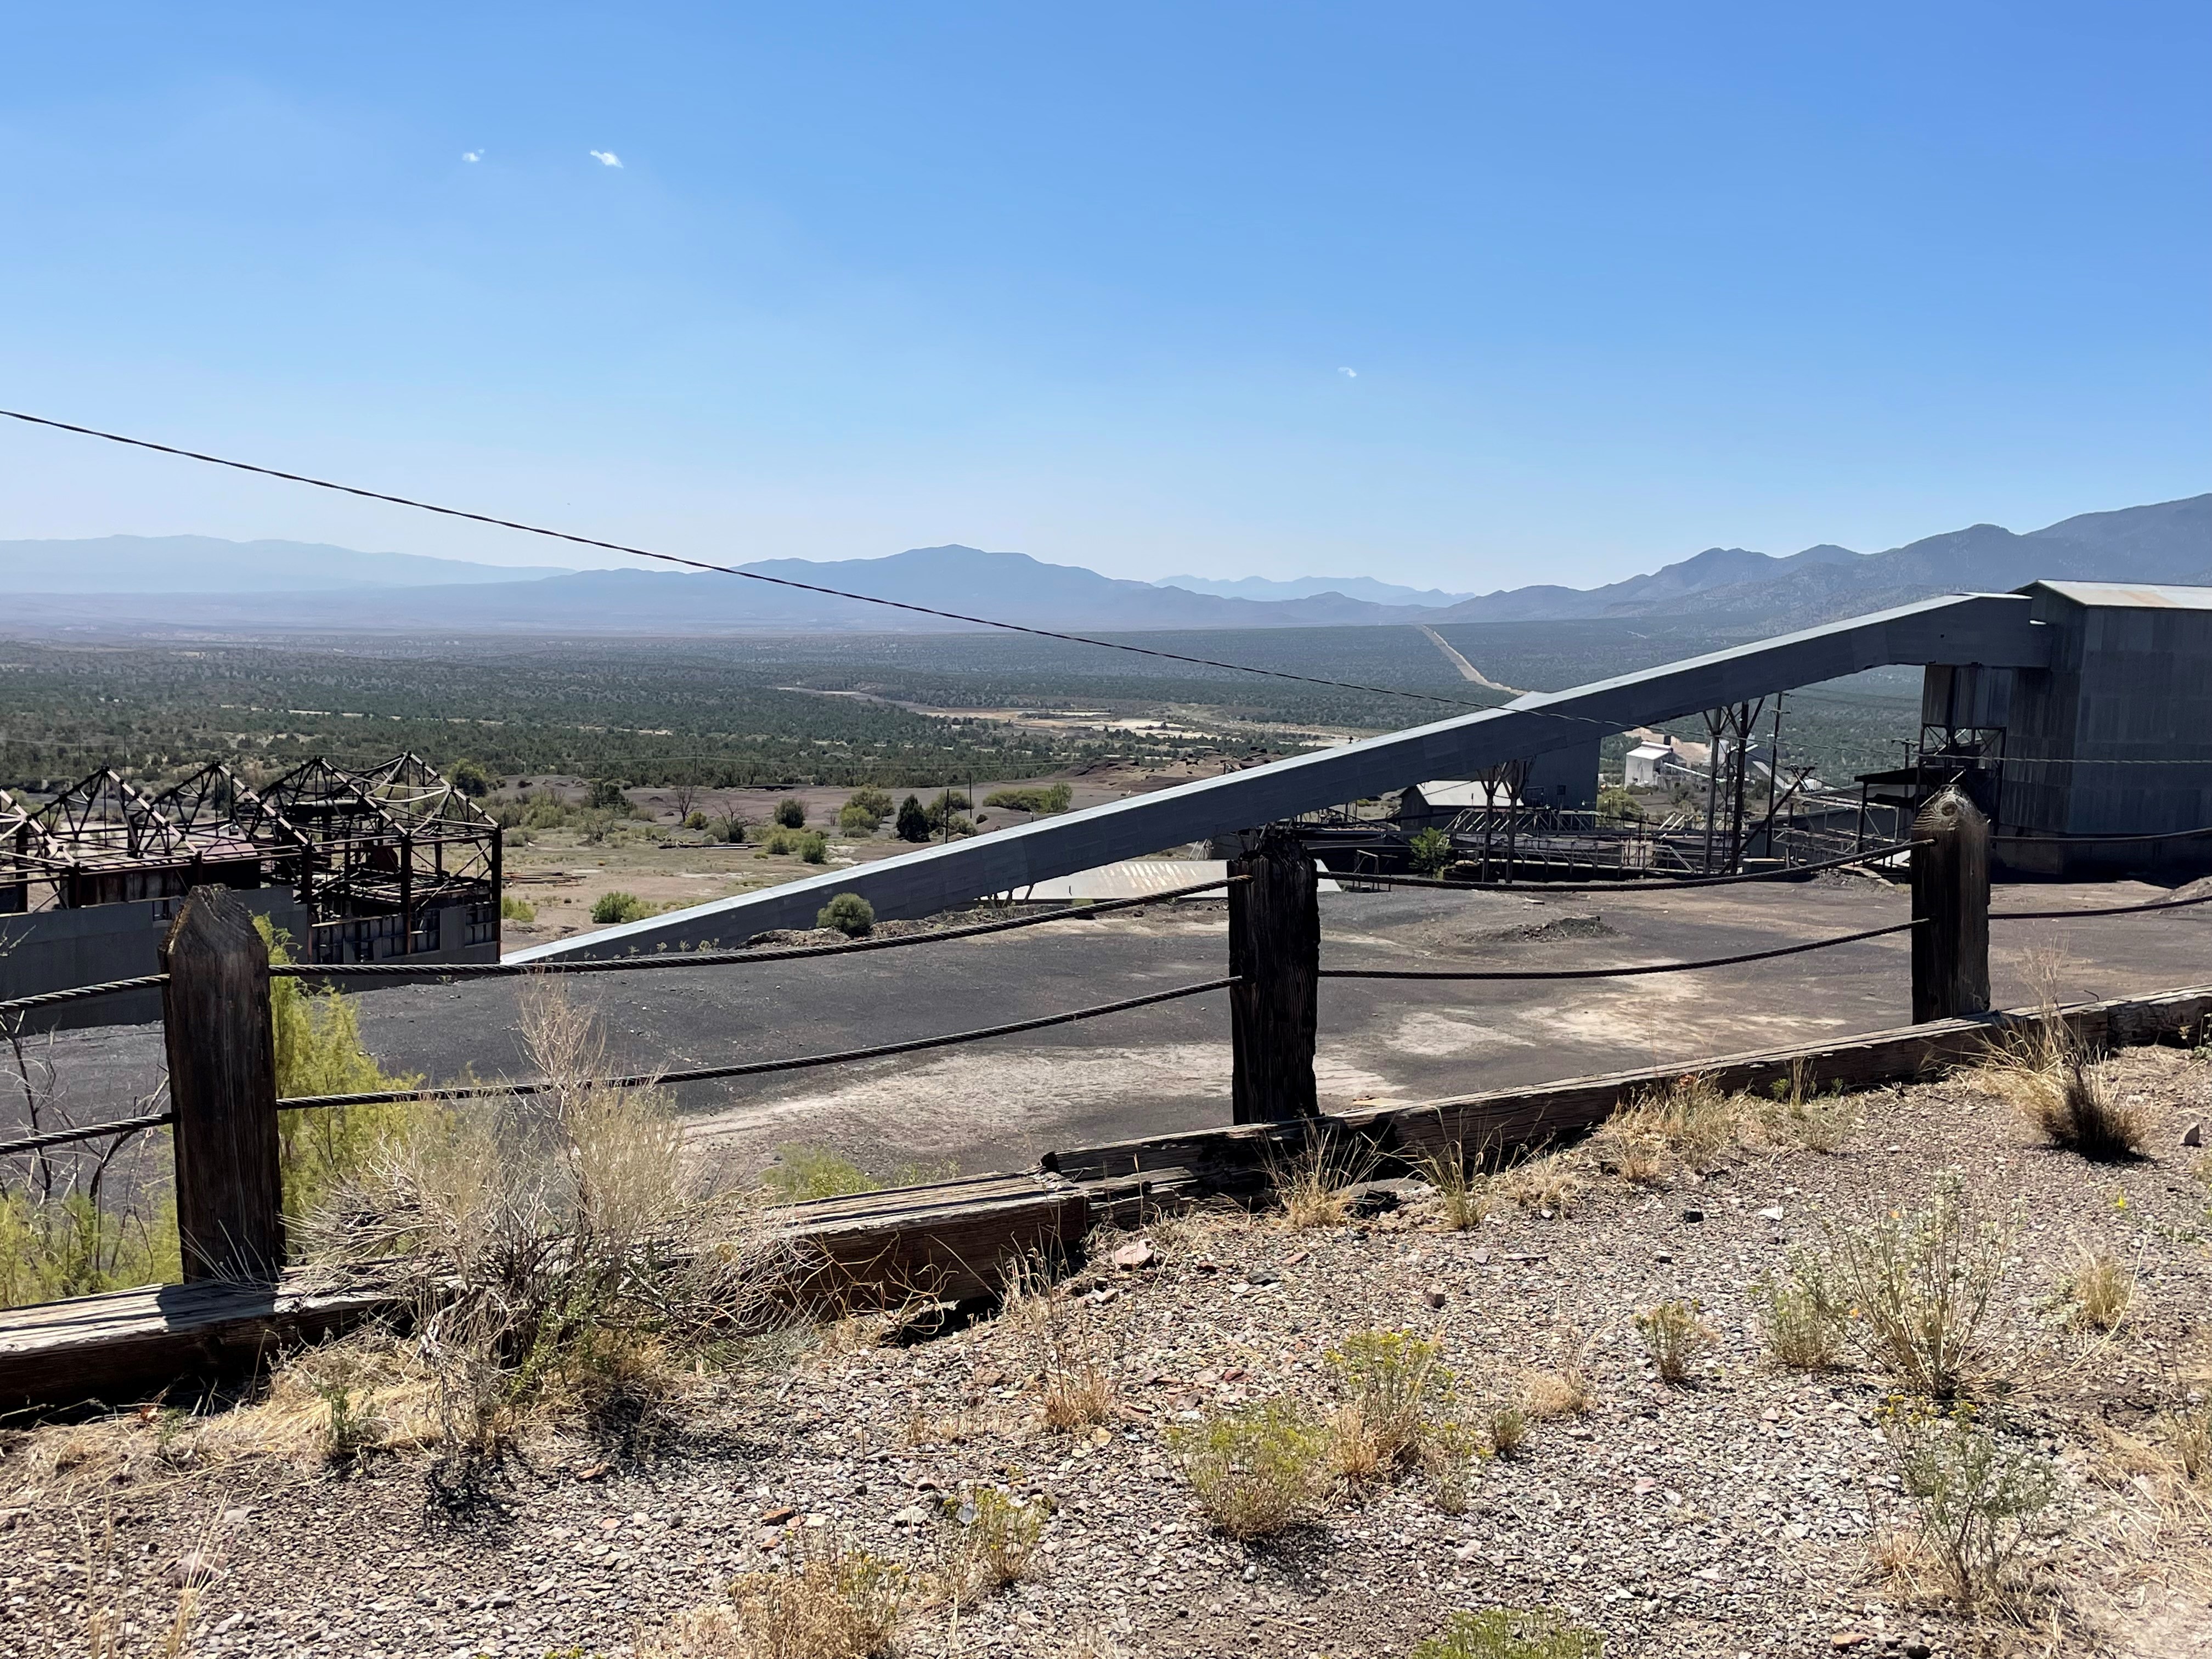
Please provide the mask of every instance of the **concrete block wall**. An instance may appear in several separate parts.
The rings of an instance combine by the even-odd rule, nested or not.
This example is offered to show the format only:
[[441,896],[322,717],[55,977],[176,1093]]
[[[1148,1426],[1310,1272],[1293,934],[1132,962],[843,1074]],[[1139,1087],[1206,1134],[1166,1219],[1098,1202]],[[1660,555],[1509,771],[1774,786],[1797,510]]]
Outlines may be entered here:
[[[0,1000],[158,973],[160,945],[184,898],[180,896],[0,915]],[[42,1030],[158,1021],[161,1016],[161,993],[156,988],[88,1000],[27,1014],[25,1030]],[[308,914],[288,887],[240,890],[237,895],[255,914],[267,916],[276,928],[301,941],[307,936]]]

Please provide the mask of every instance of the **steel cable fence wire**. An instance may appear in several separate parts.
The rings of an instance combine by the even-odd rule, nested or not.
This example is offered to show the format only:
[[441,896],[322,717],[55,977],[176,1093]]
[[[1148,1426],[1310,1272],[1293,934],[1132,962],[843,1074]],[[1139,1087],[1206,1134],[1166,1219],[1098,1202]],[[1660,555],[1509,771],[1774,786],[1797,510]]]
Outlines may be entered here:
[[2081,834],[1992,833],[1991,841],[2027,844],[2080,845],[2136,843],[2169,840],[2185,840],[2212,836],[2212,825],[2183,830],[2134,834]]
[[2064,920],[2122,915],[2187,908],[2212,902],[2212,890],[2190,897],[2130,905],[2075,910],[2055,909],[2035,911],[1990,911],[1990,921]]
[[816,1055],[564,1083],[538,1079],[356,1094],[282,1098],[276,1104],[284,1110],[441,1101],[539,1093],[556,1087],[606,1089],[666,1085],[800,1070],[952,1046],[1060,1025],[1225,989],[1242,981],[1239,976],[1232,975],[1114,1002],[974,1030]]
[[1920,919],[1793,945],[1701,960],[1595,969],[1528,970],[1457,970],[1321,969],[1319,976],[1323,979],[1504,981],[1603,979],[1688,971],[1735,965],[1802,954],[1906,932],[1923,924]]
[[882,939],[867,938],[836,944],[773,949],[661,952],[650,956],[544,963],[271,964],[270,976],[311,979],[326,977],[491,977],[609,972],[780,962],[940,943],[1070,920],[1079,920],[1230,887],[1249,878],[1232,876],[1138,896],[1075,904],[1046,913]]
[[0,1001],[0,1016],[99,996],[162,987],[168,982],[169,975],[164,972],[153,975],[61,989]]
[[1923,842],[1901,842],[1828,860],[1793,866],[1786,870],[1722,876],[1632,879],[1593,883],[1510,882],[1458,882],[1436,878],[1323,871],[1330,878],[1354,884],[1372,883],[1453,890],[1505,891],[1525,895],[1545,893],[1601,893],[1660,891],[1778,881],[1874,860],[1930,843]]
[[166,1112],[64,1130],[51,1131],[24,1139],[0,1144],[0,1158],[36,1152],[49,1146],[114,1135],[126,1135],[173,1123],[173,1114]]

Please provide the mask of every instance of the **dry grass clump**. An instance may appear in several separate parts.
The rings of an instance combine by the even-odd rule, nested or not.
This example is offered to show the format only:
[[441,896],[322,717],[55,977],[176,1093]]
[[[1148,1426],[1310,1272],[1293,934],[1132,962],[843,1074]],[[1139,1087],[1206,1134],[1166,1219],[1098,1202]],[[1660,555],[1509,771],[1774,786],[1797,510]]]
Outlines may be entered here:
[[232,1453],[276,1456],[299,1463],[350,1464],[374,1452],[416,1449],[438,1443],[442,1434],[441,1378],[414,1346],[385,1331],[371,1328],[301,1352],[276,1366],[260,1398],[208,1419],[200,1431],[200,1449],[215,1457]]
[[1638,1185],[1658,1186],[1684,1170],[1703,1168],[1732,1150],[1759,1146],[1795,1146],[1828,1153],[1838,1150],[1857,1124],[1857,1109],[1839,1093],[1819,1094],[1802,1060],[1793,1064],[1788,1079],[1775,1083],[1768,1097],[1726,1093],[1709,1074],[1689,1074],[1632,1097],[1592,1136],[1587,1150],[1600,1169]]
[[2080,1254],[2066,1277],[2065,1291],[2072,1307],[2073,1322],[2082,1328],[2109,1332],[2118,1328],[2130,1310],[2136,1290],[2136,1276],[2110,1249]]
[[781,1568],[745,1573],[730,1584],[726,1601],[686,1612],[640,1646],[642,1659],[872,1659],[892,1650],[913,1595],[906,1571],[824,1533],[810,1537],[804,1531],[793,1534],[791,1559]]
[[1574,1624],[1548,1609],[1491,1608],[1475,1612],[1455,1612],[1441,1632],[1416,1644],[1411,1659],[1603,1659],[1603,1637],[1594,1629]]
[[1581,1415],[1590,1410],[1595,1403],[1595,1392],[1587,1375],[1578,1364],[1569,1364],[1556,1370],[1533,1370],[1524,1376],[1522,1401],[1528,1416],[1538,1421]]
[[1480,1150],[1471,1156],[1462,1143],[1455,1141],[1422,1156],[1416,1164],[1420,1176],[1435,1189],[1437,1219],[1452,1231],[1468,1231],[1482,1224],[1494,1209],[1497,1201],[1492,1177],[1485,1171]]
[[1965,1403],[1943,1409],[1922,1401],[1898,1401],[1885,1411],[1885,1431],[1895,1456],[1901,1487],[1917,1503],[1923,1537],[1946,1573],[1960,1607],[1969,1611],[2000,1597],[2007,1587],[2008,1571],[2021,1547],[2037,1534],[2060,1489],[2055,1463],[2030,1446],[2014,1443],[2002,1422]]
[[1991,1222],[1976,1222],[1965,1197],[1962,1177],[1954,1170],[1943,1172],[1930,1203],[1915,1212],[1893,1212],[1863,1230],[1830,1226],[1828,1254],[1793,1253],[1783,1283],[1844,1332],[1848,1342],[1911,1390],[1944,1401],[1953,1398],[1990,1367],[1993,1352],[1984,1326],[2004,1271],[2010,1233]]
[[1692,1074],[1674,1079],[1662,1089],[1641,1091],[1617,1109],[1591,1138],[1588,1148],[1602,1169],[1638,1184],[1659,1184],[1680,1169],[1697,1167],[1736,1143],[1745,1116],[1743,1097],[1726,1095],[1709,1075]]
[[706,1186],[683,1157],[679,1125],[660,1091],[589,1086],[607,1067],[597,1024],[550,981],[524,999],[525,1044],[549,1085],[538,1092],[494,1100],[381,1147],[365,1172],[349,1178],[301,1229],[313,1260],[392,1262],[398,1292],[415,1308],[409,1346],[436,1381],[442,1437],[452,1451],[475,1455],[504,1442],[532,1409],[574,1409],[593,1425],[632,1430],[653,1419],[720,1340],[778,1317],[771,1294],[777,1261],[749,1238],[740,1211]]
[[2099,1161],[2118,1161],[2142,1156],[2154,1127],[2146,1107],[2120,1099],[2094,1065],[2095,1056],[2062,1015],[2057,995],[2058,967],[2054,957],[2032,961],[2029,975],[2038,982],[2039,1006],[2035,1018],[2024,1030],[2013,1033],[1971,1077],[1976,1086],[2008,1103],[2051,1143]]
[[1772,1085],[1769,1099],[1755,1103],[1755,1116],[1759,1133],[1770,1142],[1826,1153],[1838,1151],[1857,1125],[1859,1114],[1854,1103],[1842,1094],[1839,1083],[1826,1096],[1817,1091],[1807,1062],[1802,1058],[1792,1060],[1787,1078]]
[[2165,1425],[2169,1443],[2185,1480],[2192,1482],[2212,1482],[2212,1403],[2183,1407],[2166,1414]]
[[1372,1178],[1380,1159],[1373,1146],[1316,1131],[1286,1160],[1270,1154],[1266,1169],[1287,1224],[1296,1230],[1342,1225],[1350,1215],[1350,1196],[1346,1189]]
[[1119,1421],[1123,1413],[1119,1384],[1108,1363],[1104,1344],[1087,1309],[1064,1295],[1056,1295],[1040,1273],[1024,1270],[1009,1284],[1004,1317],[1026,1345],[1040,1391],[1040,1417],[1047,1429],[1062,1432]]
[[1573,1154],[1565,1151],[1556,1151],[1512,1163],[1492,1177],[1497,1190],[1521,1207],[1559,1215],[1568,1214],[1586,1188],[1586,1181],[1576,1165]]
[[1715,1341],[1714,1333],[1699,1319],[1696,1307],[1680,1300],[1670,1300],[1634,1315],[1634,1326],[1662,1380],[1674,1384],[1686,1383],[1692,1377],[1698,1356]]
[[1243,1540],[1273,1534],[1311,1519],[1335,1486],[1331,1468],[1332,1437],[1328,1427],[1289,1401],[1278,1400],[1210,1416],[1203,1423],[1177,1426],[1170,1431],[1167,1445],[1209,1518],[1227,1535]]
[[1490,1413],[1486,1425],[1491,1450],[1497,1456],[1507,1458],[1525,1444],[1531,1431],[1531,1418],[1528,1409],[1520,1404],[1508,1404],[1494,1408]]

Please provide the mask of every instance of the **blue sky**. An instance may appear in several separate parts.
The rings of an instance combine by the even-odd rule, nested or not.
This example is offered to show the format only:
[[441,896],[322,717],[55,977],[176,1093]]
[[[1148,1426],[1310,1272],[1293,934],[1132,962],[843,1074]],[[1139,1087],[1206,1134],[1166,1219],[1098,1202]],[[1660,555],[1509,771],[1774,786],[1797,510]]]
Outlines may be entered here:
[[[1358,574],[1457,588],[1607,580],[1721,543],[1785,552],[1821,539],[1870,550],[1984,519],[2014,526],[2212,488],[2212,101],[2203,95],[2212,9],[2194,6],[903,5],[818,7],[10,7],[0,110],[0,403],[706,557],[862,557],[951,539],[1130,575]],[[577,562],[528,542],[12,428],[0,432],[0,538],[170,532],[283,537],[520,562]]]

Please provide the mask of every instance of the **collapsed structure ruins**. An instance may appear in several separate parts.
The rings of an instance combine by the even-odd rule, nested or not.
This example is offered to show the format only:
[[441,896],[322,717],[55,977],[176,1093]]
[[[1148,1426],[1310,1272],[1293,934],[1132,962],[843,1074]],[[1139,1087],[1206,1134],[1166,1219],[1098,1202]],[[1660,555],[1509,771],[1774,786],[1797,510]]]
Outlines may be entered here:
[[[350,771],[316,757],[256,791],[227,764],[215,762],[159,793],[149,793],[107,768],[34,805],[0,789],[0,996],[33,995],[47,988],[151,974],[160,937],[180,897],[193,885],[219,885],[252,893],[251,904],[288,936],[294,957],[313,964],[404,960],[429,964],[496,959],[501,866],[501,826],[422,757],[409,752],[368,769]],[[152,1018],[149,991],[123,1009],[101,1008],[104,1017]]]

